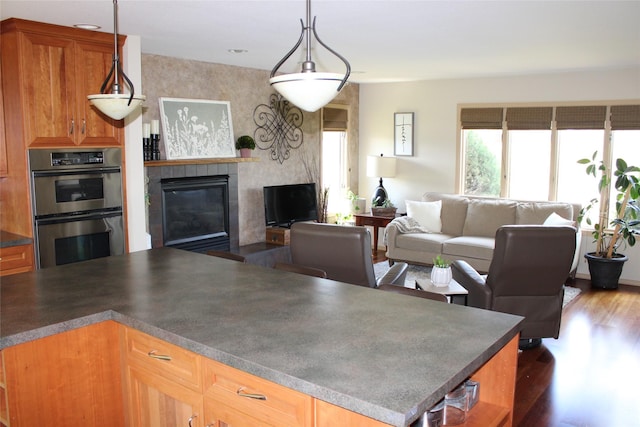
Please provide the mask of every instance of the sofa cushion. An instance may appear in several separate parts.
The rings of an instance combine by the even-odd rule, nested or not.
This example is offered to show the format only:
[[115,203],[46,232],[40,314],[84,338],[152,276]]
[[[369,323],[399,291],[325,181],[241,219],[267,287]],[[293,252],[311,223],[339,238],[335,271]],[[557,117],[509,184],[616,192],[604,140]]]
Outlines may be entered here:
[[440,233],[442,228],[441,213],[442,201],[427,202],[413,201],[407,200],[406,203],[407,216],[413,218],[423,227],[433,233]]
[[464,225],[467,212],[467,206],[470,200],[466,197],[457,195],[432,192],[423,193],[422,200],[425,201],[435,201],[442,200],[441,217],[442,227],[441,231],[445,234],[456,236],[462,235]]
[[462,235],[466,236],[495,237],[496,230],[503,225],[512,225],[516,223],[516,212],[517,202],[508,200],[490,199],[470,200],[468,207]]
[[575,227],[575,223],[573,220],[565,218],[557,214],[558,213],[553,212],[547,217],[543,223],[543,225],[566,225]]
[[395,245],[397,248],[409,250],[440,253],[442,248],[442,243],[447,240],[453,237],[453,236],[437,233],[416,233],[414,234],[398,234],[395,239]]
[[532,202],[528,203],[524,202],[523,203],[519,203],[516,209],[516,224],[525,225],[542,225],[547,218],[553,213],[555,213],[563,218],[570,219],[574,218],[572,205],[567,203],[541,202]]
[[495,242],[495,237],[460,236],[448,240],[444,242],[442,251],[444,257],[452,261],[460,257],[474,258],[479,259],[492,260]]

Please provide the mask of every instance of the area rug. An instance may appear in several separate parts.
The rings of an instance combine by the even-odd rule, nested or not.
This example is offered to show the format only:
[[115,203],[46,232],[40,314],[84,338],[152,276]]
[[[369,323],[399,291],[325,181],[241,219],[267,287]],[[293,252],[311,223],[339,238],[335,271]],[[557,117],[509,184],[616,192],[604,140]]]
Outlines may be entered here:
[[[428,281],[430,277],[431,267],[413,265],[409,265],[404,287],[415,288],[415,281]],[[562,308],[564,308],[577,297],[578,297],[581,291],[579,288],[569,286],[565,286],[565,289]],[[390,268],[388,262],[385,261],[374,264],[375,276],[378,278],[385,274],[386,271]]]

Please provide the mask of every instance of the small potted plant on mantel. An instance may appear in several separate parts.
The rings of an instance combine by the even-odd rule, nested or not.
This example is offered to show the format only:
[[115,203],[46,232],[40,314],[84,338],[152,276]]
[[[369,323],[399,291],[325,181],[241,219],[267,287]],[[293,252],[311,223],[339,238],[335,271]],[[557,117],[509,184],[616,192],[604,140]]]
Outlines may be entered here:
[[[624,159],[618,158],[615,164],[615,168],[612,172],[602,161],[596,162],[597,151],[591,158],[580,159],[578,163],[587,165],[586,173],[596,177],[599,170],[598,189],[600,193],[600,200],[593,198],[581,211],[578,218],[579,223],[586,217],[585,223],[593,227],[592,235],[596,244],[595,252],[586,253],[585,257],[588,262],[592,286],[598,288],[616,289],[624,264],[629,258],[623,254],[616,252],[622,243],[630,247],[634,246],[636,242],[636,235],[640,234],[640,226],[638,201],[640,193],[640,168],[635,166],[628,166]],[[615,190],[615,218],[609,222],[609,201],[610,187],[613,182]],[[594,225],[587,215],[596,204],[599,204],[599,220]]]
[[254,139],[248,135],[243,135],[238,138],[236,142],[235,146],[240,152],[241,158],[251,158],[251,150],[255,150],[256,146]]

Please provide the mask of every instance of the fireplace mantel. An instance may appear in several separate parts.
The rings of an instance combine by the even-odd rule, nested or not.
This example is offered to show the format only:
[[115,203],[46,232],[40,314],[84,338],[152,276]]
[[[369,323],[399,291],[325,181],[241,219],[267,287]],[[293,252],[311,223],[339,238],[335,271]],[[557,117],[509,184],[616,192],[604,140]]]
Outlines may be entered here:
[[229,158],[213,158],[191,159],[170,160],[166,160],[144,161],[144,167],[172,166],[186,165],[209,164],[235,163],[254,162],[258,162],[260,158],[256,157],[244,158],[234,157]]

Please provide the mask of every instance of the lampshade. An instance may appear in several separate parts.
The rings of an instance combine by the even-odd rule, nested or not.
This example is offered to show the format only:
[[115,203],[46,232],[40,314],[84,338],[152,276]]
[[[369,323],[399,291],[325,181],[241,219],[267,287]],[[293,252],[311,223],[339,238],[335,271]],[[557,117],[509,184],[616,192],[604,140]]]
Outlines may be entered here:
[[[328,103],[337,95],[346,83],[350,73],[350,65],[346,59],[323,43],[318,36],[316,30],[315,16],[310,26],[311,14],[310,0],[306,0],[306,24],[301,20],[302,31],[300,37],[294,47],[276,64],[271,73],[269,82],[274,89],[290,102],[305,111],[314,112]],[[341,60],[346,66],[346,74],[324,73],[316,72],[316,67],[311,57],[311,38],[313,34],[318,43]],[[306,35],[306,59],[302,64],[301,72],[276,76],[278,69],[286,62],[302,43]]]
[[146,97],[141,95],[135,95],[130,103],[130,94],[95,94],[88,96],[89,102],[106,115],[115,120],[120,120],[127,116],[142,104]]
[[[120,120],[132,113],[146,98],[142,95],[135,95],[135,90],[133,84],[123,71],[120,62],[118,50],[118,13],[117,0],[113,0],[114,40],[114,49],[112,66],[100,89],[100,93],[87,96],[89,102],[106,115],[115,120]],[[130,94],[121,93],[121,77],[124,86],[129,88]],[[107,93],[108,84],[111,83],[111,92]]]
[[277,76],[270,79],[270,84],[284,97],[293,104],[305,111],[312,112],[316,111],[328,103],[339,93],[338,89],[341,84],[344,77],[343,75],[334,73],[296,73]]
[[371,177],[390,178],[394,177],[396,173],[396,157],[385,157],[381,155],[379,156],[367,156],[367,176]]

